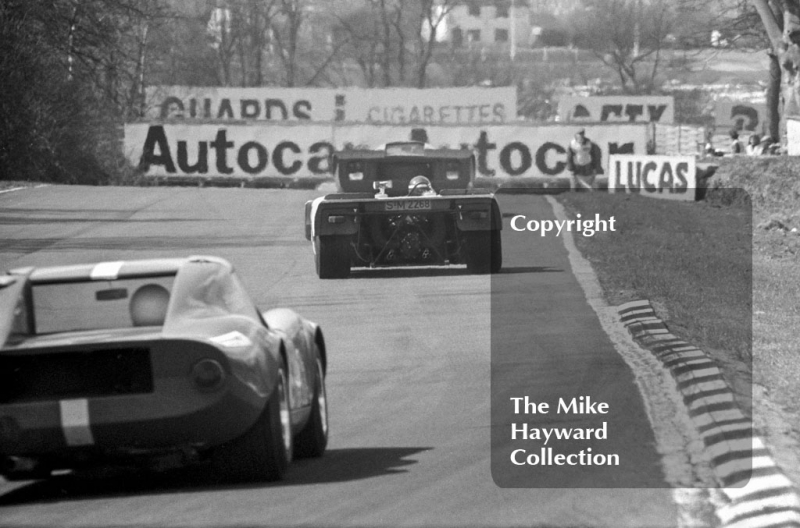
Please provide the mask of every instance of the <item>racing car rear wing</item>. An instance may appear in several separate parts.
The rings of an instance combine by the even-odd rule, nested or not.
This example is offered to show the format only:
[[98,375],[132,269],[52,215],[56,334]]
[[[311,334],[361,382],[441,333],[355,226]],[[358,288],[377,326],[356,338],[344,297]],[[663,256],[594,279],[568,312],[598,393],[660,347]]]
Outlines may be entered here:
[[395,150],[390,143],[385,150],[349,150],[335,153],[332,162],[339,187],[345,193],[375,193],[374,186],[375,182],[392,181],[392,187],[385,190],[390,197],[406,195],[409,181],[416,176],[424,176],[428,178],[437,192],[448,190],[461,190],[470,188],[474,182],[476,161],[472,151],[465,149],[418,149],[411,151],[404,149]]

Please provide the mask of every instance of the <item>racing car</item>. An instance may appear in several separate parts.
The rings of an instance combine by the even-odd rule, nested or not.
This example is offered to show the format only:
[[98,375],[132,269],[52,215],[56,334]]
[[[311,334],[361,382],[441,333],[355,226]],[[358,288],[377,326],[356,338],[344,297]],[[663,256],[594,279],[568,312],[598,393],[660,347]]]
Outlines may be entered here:
[[163,470],[202,462],[212,477],[226,481],[264,481],[281,479],[293,457],[322,457],[328,442],[328,417],[326,387],[327,353],[321,327],[286,308],[258,311],[229,262],[215,257],[198,257],[124,261],[54,267],[16,269],[0,276],[0,474],[11,480],[46,478],[55,470],[86,470],[116,466]]
[[473,188],[475,173],[475,156],[469,149],[435,149],[420,141],[391,142],[376,150],[356,149],[337,151],[331,159],[340,193],[326,195],[305,203],[305,237],[312,242],[317,274],[321,279],[348,278],[352,267],[436,266],[462,264],[472,273],[497,273],[502,267],[501,217],[497,201],[489,191]]

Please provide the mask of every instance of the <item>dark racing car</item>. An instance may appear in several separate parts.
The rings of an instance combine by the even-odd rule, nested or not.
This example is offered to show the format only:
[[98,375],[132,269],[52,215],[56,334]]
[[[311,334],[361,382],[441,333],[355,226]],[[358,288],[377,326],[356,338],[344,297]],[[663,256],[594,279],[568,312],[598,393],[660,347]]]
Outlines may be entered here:
[[321,328],[288,309],[257,310],[228,261],[212,257],[145,260],[13,270],[0,277],[0,473],[8,479],[41,478],[56,470],[118,465],[162,469],[205,461],[218,478],[239,481],[277,480],[282,477],[293,457],[320,457],[325,450],[329,433],[325,384],[327,357]]
[[501,231],[502,225],[498,204],[490,192],[472,187],[475,175],[475,157],[469,149],[434,149],[421,142],[409,141],[388,144],[377,150],[347,150],[336,152],[333,161],[337,182],[343,192],[324,196],[307,203],[305,214],[306,236],[313,244],[317,272],[320,278],[346,278],[353,267],[437,266],[463,264],[473,273],[497,273],[502,265]]

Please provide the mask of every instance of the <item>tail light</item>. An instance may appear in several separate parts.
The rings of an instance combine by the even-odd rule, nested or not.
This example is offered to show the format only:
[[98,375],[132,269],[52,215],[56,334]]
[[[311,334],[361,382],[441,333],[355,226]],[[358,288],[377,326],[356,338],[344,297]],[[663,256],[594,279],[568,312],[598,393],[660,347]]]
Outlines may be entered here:
[[195,363],[192,368],[191,375],[193,381],[198,389],[205,391],[212,391],[221,387],[225,380],[226,376],[225,372],[222,366],[218,361],[211,359],[203,359]]

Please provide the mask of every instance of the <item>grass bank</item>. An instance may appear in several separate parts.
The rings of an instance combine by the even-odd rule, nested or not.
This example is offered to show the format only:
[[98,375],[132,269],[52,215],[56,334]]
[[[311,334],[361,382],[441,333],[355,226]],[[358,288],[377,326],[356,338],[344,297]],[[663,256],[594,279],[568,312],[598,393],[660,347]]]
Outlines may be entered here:
[[616,217],[617,231],[601,237],[577,237],[578,248],[594,267],[609,304],[616,305],[635,299],[648,299],[673,333],[707,351],[720,365],[745,407],[749,407],[750,398],[752,285],[751,276],[751,239],[752,227],[749,207],[741,203],[734,207],[719,207],[706,203],[688,203],[659,200],[636,195],[596,193],[566,193],[558,196],[572,215]]
[[25,181],[9,180],[0,180],[0,191],[23,187],[32,187],[38,185],[42,185],[42,182]]
[[[579,248],[593,265],[609,303],[615,305],[636,298],[650,299],[673,333],[707,351],[717,361],[737,394],[748,394],[751,381],[760,385],[786,410],[800,416],[800,360],[800,341],[795,330],[800,324],[800,194],[800,160],[785,157],[759,158],[719,159],[719,169],[710,182],[705,201],[675,204],[645,197],[599,193],[565,193],[558,197],[571,213],[614,215],[621,229],[617,236],[578,239]],[[749,397],[741,403],[749,405]]]
[[[734,159],[723,161],[711,187],[740,186],[748,191],[752,197],[755,223],[753,242],[753,326],[754,344],[753,380],[765,388],[771,399],[793,414],[795,424],[800,424],[800,387],[797,382],[800,377],[800,339],[796,330],[800,324],[800,160],[796,158],[779,157]],[[800,432],[795,425],[793,431],[795,438],[800,437]]]

